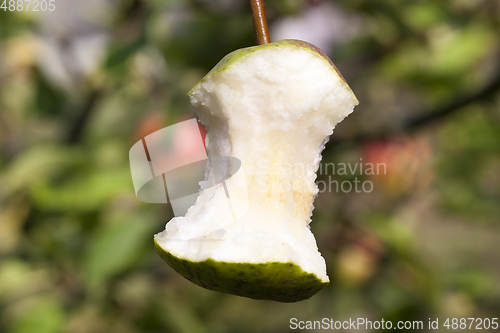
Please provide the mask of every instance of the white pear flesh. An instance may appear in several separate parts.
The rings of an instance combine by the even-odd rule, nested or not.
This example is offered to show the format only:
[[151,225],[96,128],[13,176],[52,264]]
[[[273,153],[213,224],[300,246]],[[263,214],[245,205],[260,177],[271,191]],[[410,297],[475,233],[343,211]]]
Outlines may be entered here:
[[[310,227],[314,199],[319,192],[315,180],[324,146],[336,125],[352,112],[358,102],[352,91],[327,57],[311,45],[301,41],[287,40],[240,50],[229,55],[192,89],[189,95],[201,122],[208,128],[207,143],[207,156],[234,156],[242,162],[241,174],[245,184],[227,179],[226,184],[235,211],[241,208],[238,203],[248,201],[248,209],[243,213],[228,218],[227,211],[216,208],[228,204],[223,183],[209,188],[202,182],[203,191],[184,217],[176,217],[169,222],[165,231],[155,236],[156,243],[165,251],[176,257],[193,262],[202,262],[210,258],[217,262],[238,263],[294,263],[305,272],[315,274],[323,283],[328,283],[325,261],[319,252]],[[193,229],[207,232],[187,242],[186,235],[193,235]],[[211,175],[208,171],[205,180],[209,182]]]

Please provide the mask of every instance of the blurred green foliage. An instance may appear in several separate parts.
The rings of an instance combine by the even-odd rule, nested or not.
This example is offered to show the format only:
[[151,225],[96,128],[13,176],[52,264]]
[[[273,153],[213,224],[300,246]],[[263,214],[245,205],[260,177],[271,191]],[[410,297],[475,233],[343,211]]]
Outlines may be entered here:
[[[333,283],[308,301],[292,304],[257,301],[203,290],[178,276],[155,253],[152,238],[173,215],[169,206],[143,204],[135,198],[128,163],[128,149],[144,135],[193,115],[186,93],[222,57],[235,49],[255,44],[249,5],[245,1],[157,0],[95,1],[56,1],[56,12],[0,12],[0,331],[19,332],[288,332],[290,318],[313,320],[365,317],[375,320],[423,320],[453,317],[498,317],[500,307],[500,103],[498,82],[500,75],[500,3],[486,0],[334,1],[270,0],[266,2],[271,31],[284,20],[299,23],[320,5],[344,19],[331,34],[325,50],[341,70],[361,102],[354,113],[339,126],[325,151],[324,162],[355,163],[360,159],[387,164],[387,174],[372,177],[364,175],[334,176],[341,181],[353,176],[374,182],[372,193],[321,193],[317,199],[312,226]],[[313,41],[319,31],[301,26]],[[429,117],[413,126],[410,119]],[[445,116],[433,114],[449,106]],[[328,182],[328,174],[317,177]]]

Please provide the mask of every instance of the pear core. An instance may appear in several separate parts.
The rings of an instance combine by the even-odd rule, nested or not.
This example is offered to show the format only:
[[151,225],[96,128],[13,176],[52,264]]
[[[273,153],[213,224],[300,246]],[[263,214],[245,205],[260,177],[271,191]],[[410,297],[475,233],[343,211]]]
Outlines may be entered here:
[[[205,181],[200,183],[202,191],[184,217],[173,218],[167,225],[166,230],[155,236],[155,245],[162,258],[179,273],[200,286],[210,289],[252,298],[291,302],[308,298],[329,283],[325,261],[319,252],[310,227],[314,199],[318,192],[315,181],[324,145],[336,125],[352,112],[358,102],[355,96],[329,58],[314,46],[305,42],[293,40],[284,40],[273,43],[238,50],[226,56],[189,92],[191,102],[195,107],[200,120],[208,129],[206,143],[209,159],[214,156],[232,156],[242,161],[238,175],[214,186],[207,185],[213,176],[211,168],[207,168]],[[231,211],[219,209],[229,201],[231,206]]]

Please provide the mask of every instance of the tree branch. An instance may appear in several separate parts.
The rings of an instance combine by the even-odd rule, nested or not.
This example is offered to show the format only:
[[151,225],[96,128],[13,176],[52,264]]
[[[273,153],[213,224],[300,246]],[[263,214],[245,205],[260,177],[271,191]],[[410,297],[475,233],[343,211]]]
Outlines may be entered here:
[[251,7],[254,25],[257,43],[259,45],[267,44],[271,42],[268,27],[265,11],[265,5],[263,0],[250,0]]
[[438,109],[433,112],[427,113],[417,118],[410,119],[405,125],[405,129],[412,129],[440,119],[464,107],[473,103],[487,98],[493,94],[496,91],[500,89],[500,72],[494,80],[493,80],[481,90],[471,95],[465,97],[442,107]]
[[428,124],[434,123],[459,110],[471,104],[487,99],[500,89],[500,71],[493,80],[482,89],[477,92],[457,100],[428,112],[422,112],[422,115],[418,117],[410,118],[400,126],[396,127],[386,128],[370,134],[364,133],[359,133],[349,138],[335,139],[333,137],[327,145],[327,147],[340,145],[338,144],[348,142],[355,144],[362,144],[369,141],[376,140],[385,139],[404,132],[412,132]]
[[89,93],[80,110],[76,118],[71,126],[67,136],[67,143],[72,144],[78,143],[81,139],[86,126],[101,92],[100,90],[92,89]]

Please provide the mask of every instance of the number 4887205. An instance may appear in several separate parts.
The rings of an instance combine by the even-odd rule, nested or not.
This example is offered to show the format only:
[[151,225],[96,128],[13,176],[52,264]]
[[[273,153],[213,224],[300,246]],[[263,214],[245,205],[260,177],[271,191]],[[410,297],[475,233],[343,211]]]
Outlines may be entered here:
[[0,8],[6,11],[47,11],[47,10],[51,11],[55,11],[55,0],[4,0]]

